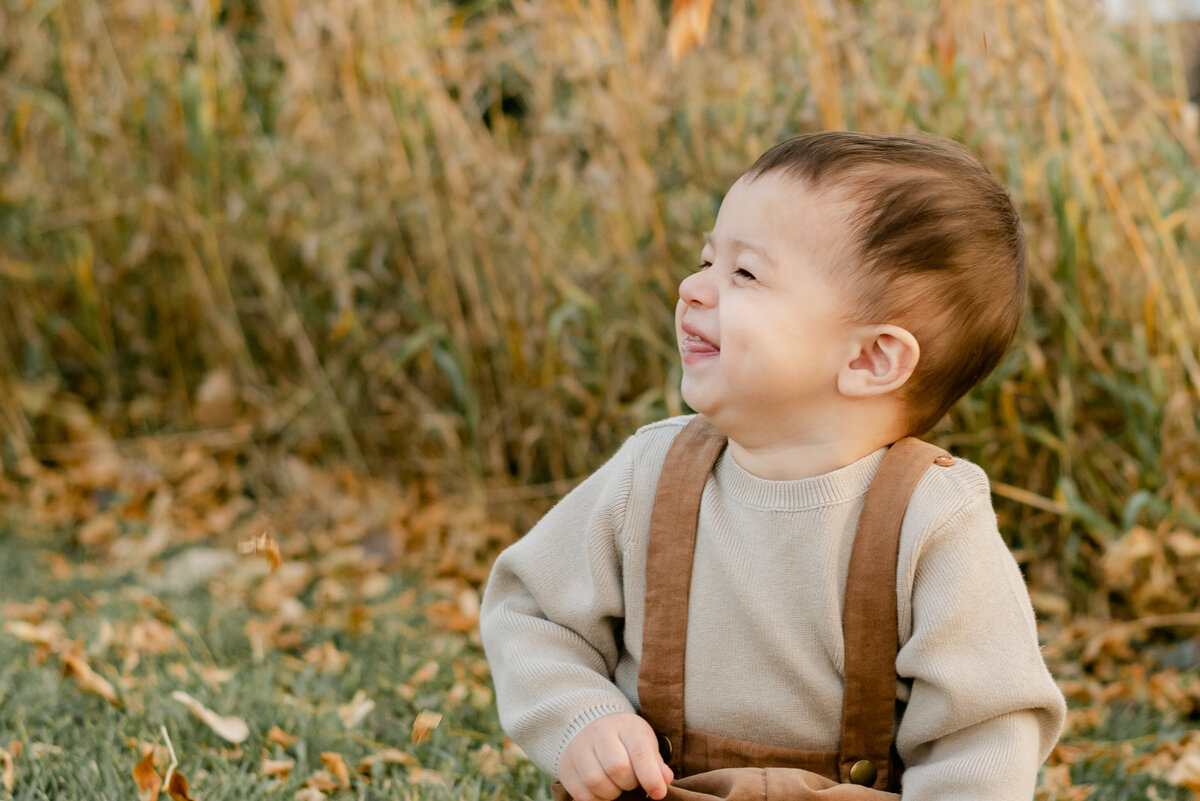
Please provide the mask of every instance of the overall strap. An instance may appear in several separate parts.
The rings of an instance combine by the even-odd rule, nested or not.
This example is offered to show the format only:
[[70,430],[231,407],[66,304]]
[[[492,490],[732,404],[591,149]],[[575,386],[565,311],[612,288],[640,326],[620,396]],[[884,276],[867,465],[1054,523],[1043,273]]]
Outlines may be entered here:
[[648,547],[642,665],[638,679],[638,692],[642,715],[666,743],[663,756],[677,776],[682,776],[684,725],[683,710],[685,657],[688,605],[700,504],[707,478],[726,442],[726,437],[700,416],[695,416],[675,438],[665,458],[653,506]]
[[899,786],[894,771],[892,744],[895,721],[896,661],[898,649],[898,623],[896,577],[901,528],[908,504],[917,483],[931,465],[947,466],[954,461],[943,449],[909,436],[896,442],[885,455],[871,483],[859,520],[853,543],[843,607],[845,675],[842,732],[839,765],[840,780],[882,789]]

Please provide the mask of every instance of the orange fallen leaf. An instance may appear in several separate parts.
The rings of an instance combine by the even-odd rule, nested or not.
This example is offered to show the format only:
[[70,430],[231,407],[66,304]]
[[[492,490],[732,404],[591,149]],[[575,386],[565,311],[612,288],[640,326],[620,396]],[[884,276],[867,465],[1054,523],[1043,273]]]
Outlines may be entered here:
[[283,779],[287,779],[294,765],[294,760],[289,759],[283,760],[274,760],[264,759],[260,773],[265,776]]
[[272,574],[282,566],[282,557],[279,544],[269,533],[264,532],[257,537],[239,542],[238,549],[239,553],[245,555],[260,553],[267,559]]
[[306,781],[305,786],[317,789],[323,792],[336,792],[339,788],[339,784],[335,779],[332,774],[324,770],[319,770],[314,772],[310,778]]
[[376,764],[396,764],[408,766],[416,764],[416,760],[411,754],[395,748],[388,748],[362,759],[358,766],[358,770],[363,773],[370,773],[372,767]]
[[11,797],[15,781],[15,756],[8,750],[0,748],[0,765],[3,769],[0,773],[0,784]]
[[213,731],[224,739],[235,744],[243,742],[249,735],[248,725],[240,718],[232,716],[222,716],[207,708],[200,702],[183,691],[176,690],[172,694],[172,698],[185,706]]
[[277,726],[273,726],[267,735],[267,739],[278,744],[283,748],[289,748],[296,743],[299,738],[296,736],[285,732]]
[[453,601],[446,598],[432,603],[426,609],[426,616],[434,623],[449,630],[461,633],[471,631],[478,626],[478,610],[465,610]]
[[705,40],[707,33],[712,6],[712,0],[674,0],[667,32],[668,51],[673,62],[677,62],[689,51]]
[[5,623],[5,630],[25,642],[32,644],[53,647],[65,641],[65,631],[62,625],[56,621],[47,621],[37,625],[21,620],[10,620]]
[[150,748],[145,751],[142,758],[135,766],[132,771],[132,775],[138,787],[138,801],[157,801],[162,785],[162,780],[154,768],[154,749]]
[[412,732],[412,740],[413,744],[419,744],[427,739],[432,731],[437,728],[443,718],[442,714],[423,709],[417,716],[414,722]]
[[441,773],[437,771],[424,769],[419,767],[414,767],[409,773],[409,780],[411,784],[426,785],[439,785],[444,784],[444,779]]
[[196,801],[189,794],[188,782],[184,776],[177,772],[173,772],[170,778],[167,791],[171,798],[177,801]]
[[106,699],[113,706],[120,707],[121,703],[117,698],[113,685],[94,671],[80,655],[66,652],[63,656],[63,676],[68,677],[74,677],[82,689],[95,693]]
[[321,762],[325,767],[337,780],[340,785],[344,788],[349,788],[350,784],[349,771],[341,755],[336,752],[322,752],[320,756]]
[[343,789],[350,787],[350,771],[346,765],[346,760],[342,759],[342,754],[332,751],[323,751],[320,755],[320,764],[324,765],[326,769],[337,778],[337,783],[342,785]]
[[502,768],[501,752],[489,744],[484,743],[479,749],[472,753],[472,758],[481,773],[486,779],[496,775]]
[[418,685],[426,683],[435,678],[439,672],[440,666],[436,660],[430,660],[424,664],[413,673],[406,683],[410,685]]

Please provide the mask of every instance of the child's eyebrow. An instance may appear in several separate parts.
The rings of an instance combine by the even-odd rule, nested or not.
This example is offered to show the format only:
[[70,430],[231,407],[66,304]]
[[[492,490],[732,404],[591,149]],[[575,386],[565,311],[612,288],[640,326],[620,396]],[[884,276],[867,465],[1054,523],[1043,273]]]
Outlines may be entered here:
[[[728,241],[730,246],[736,251],[748,251],[753,253],[772,266],[777,266],[775,258],[766,249],[742,239],[736,238]],[[714,239],[711,232],[706,232],[703,234],[706,245],[715,246]]]

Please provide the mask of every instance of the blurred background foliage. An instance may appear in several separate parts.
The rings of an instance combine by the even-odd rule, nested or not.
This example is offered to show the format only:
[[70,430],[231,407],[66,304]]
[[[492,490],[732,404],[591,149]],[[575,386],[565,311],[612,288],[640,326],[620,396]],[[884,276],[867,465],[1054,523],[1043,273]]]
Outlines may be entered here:
[[724,192],[761,151],[788,135],[823,128],[930,131],[966,142],[1011,188],[1028,226],[1031,296],[1019,344],[998,371],[952,411],[931,438],[988,467],[1003,529],[1022,561],[1042,611],[1134,616],[1190,609],[1200,585],[1200,268],[1200,137],[1185,75],[1194,51],[1185,30],[1140,19],[1115,27],[1092,0],[740,0],[716,4],[707,43],[673,63],[664,49],[667,8],[661,0],[581,0],[454,3],[420,0],[0,0],[0,457],[14,486],[79,442],[225,434],[259,454],[286,454],[467,491],[500,517],[543,506],[596,466],[639,424],[683,411],[671,321],[677,283],[693,264]]

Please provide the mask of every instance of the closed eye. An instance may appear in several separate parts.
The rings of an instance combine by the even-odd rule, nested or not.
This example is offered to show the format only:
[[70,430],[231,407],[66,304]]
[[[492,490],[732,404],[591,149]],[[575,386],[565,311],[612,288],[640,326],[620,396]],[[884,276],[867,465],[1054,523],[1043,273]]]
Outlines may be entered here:
[[756,280],[756,278],[753,274],[743,268],[739,268],[734,271],[734,275],[740,278],[751,280]]

